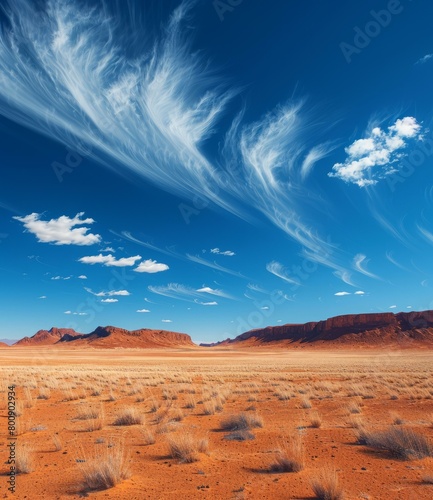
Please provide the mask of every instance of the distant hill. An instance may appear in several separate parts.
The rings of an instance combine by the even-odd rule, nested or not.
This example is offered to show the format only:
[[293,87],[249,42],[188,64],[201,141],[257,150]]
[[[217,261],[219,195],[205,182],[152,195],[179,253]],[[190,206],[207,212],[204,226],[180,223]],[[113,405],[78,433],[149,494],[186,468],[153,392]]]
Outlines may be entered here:
[[245,347],[260,346],[285,346],[289,347],[314,346],[376,347],[387,345],[398,345],[406,347],[433,347],[433,310],[419,312],[397,313],[379,313],[336,316],[323,321],[300,324],[287,324],[279,326],[271,326],[261,329],[256,329],[245,332],[235,338],[212,344],[200,344],[204,347],[227,346]]
[[2,338],[4,339],[0,339],[0,343],[5,344],[10,346],[11,345],[15,343],[16,341],[16,339],[12,339]]
[[122,347],[125,348],[131,347],[135,348],[188,347],[194,347],[196,346],[192,341],[190,336],[186,334],[162,330],[157,330],[143,329],[131,331],[111,326],[99,327],[89,334],[76,333],[73,329],[59,329],[54,327],[49,330],[39,330],[36,334],[31,337],[26,337],[15,343],[15,346],[21,346],[67,345],[77,347],[114,348]]
[[9,347],[10,347],[10,345],[4,342],[0,342],[0,348]]
[[55,344],[57,342],[65,335],[69,335],[73,337],[81,335],[72,329],[60,328],[53,327],[49,330],[39,330],[36,334],[31,337],[26,337],[16,342],[12,345],[21,346],[38,346]]

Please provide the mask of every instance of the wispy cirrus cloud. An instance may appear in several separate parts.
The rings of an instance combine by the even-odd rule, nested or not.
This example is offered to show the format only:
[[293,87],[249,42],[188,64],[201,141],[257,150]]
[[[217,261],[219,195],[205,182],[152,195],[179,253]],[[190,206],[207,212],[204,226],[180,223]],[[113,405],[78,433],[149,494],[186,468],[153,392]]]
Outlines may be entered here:
[[417,60],[415,64],[424,64],[432,59],[433,59],[433,54],[430,53],[425,55],[419,59]]
[[[196,196],[246,219],[252,211],[263,215],[311,254],[326,255],[322,265],[335,264],[338,257],[314,226],[314,218],[304,214],[305,199],[303,183],[317,163],[328,155],[333,148],[331,144],[312,139],[324,124],[315,122],[302,101],[285,103],[253,123],[245,123],[242,112],[235,118],[225,137],[220,159],[215,164],[203,152],[202,145],[217,129],[218,120],[237,91],[229,88],[191,49],[190,37],[186,35],[185,19],[194,2],[186,1],[174,10],[167,24],[158,37],[138,37],[145,30],[129,2],[122,3],[122,9],[131,11],[127,30],[108,9],[93,10],[66,0],[47,0],[44,9],[29,0],[9,0],[6,11],[10,28],[0,33],[0,113],[12,120],[81,151],[85,149],[92,158],[125,175],[135,173],[166,190],[188,198]],[[311,192],[307,202],[314,204],[314,196]],[[216,265],[200,263],[217,269]]]
[[210,251],[211,253],[226,256],[232,256],[236,255],[235,252],[234,252],[230,250],[222,251],[217,247],[216,248],[212,248]]
[[356,255],[355,256],[353,260],[353,267],[359,272],[371,278],[380,280],[381,278],[378,276],[370,272],[366,269],[366,265],[368,264],[369,260],[366,256],[360,253]]
[[336,163],[328,175],[332,177],[336,177],[348,183],[352,183],[362,187],[376,184],[379,180],[396,171],[395,164],[405,156],[405,151],[410,141],[419,138],[421,134],[421,126],[414,117],[408,116],[397,120],[385,130],[377,126],[368,131],[363,138],[355,141],[345,149],[347,157],[344,163]]
[[287,269],[280,263],[276,261],[270,261],[266,266],[266,270],[272,274],[289,283],[297,285],[300,285],[300,282],[296,280],[292,277]]
[[204,287],[197,289],[181,284],[175,283],[169,283],[168,285],[162,286],[149,286],[148,289],[152,292],[156,294],[175,299],[199,303],[202,305],[215,305],[213,304],[207,304],[203,303],[203,294],[207,294],[229,299],[234,299],[230,295],[221,290]]
[[73,245],[86,246],[101,242],[101,236],[97,234],[88,233],[89,228],[82,225],[86,224],[93,224],[95,221],[91,218],[81,219],[85,212],[80,212],[74,217],[62,216],[56,219],[51,219],[47,221],[41,220],[41,214],[33,213],[26,216],[14,216],[13,219],[22,222],[26,230],[36,236],[39,242],[52,243],[56,245]]
[[97,264],[101,264],[108,267],[123,267],[134,266],[137,260],[141,259],[140,255],[133,256],[125,258],[116,259],[115,257],[110,254],[107,255],[101,254],[94,256],[86,256],[78,259],[79,262],[92,265]]

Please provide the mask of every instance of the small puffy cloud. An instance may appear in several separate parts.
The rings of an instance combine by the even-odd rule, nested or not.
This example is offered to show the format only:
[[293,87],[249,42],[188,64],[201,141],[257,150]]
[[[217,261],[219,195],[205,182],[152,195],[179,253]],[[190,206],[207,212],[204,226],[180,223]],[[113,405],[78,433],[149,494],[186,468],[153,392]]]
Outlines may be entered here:
[[83,257],[78,260],[79,262],[92,265],[97,264],[101,264],[108,267],[124,267],[136,265],[135,264],[136,261],[141,259],[140,255],[124,258],[117,259],[110,254],[106,255],[100,254],[95,256],[87,256]]
[[64,311],[64,314],[68,314],[68,315],[73,313],[69,310],[66,311]]
[[69,280],[71,277],[70,276],[66,277],[59,276],[58,276],[51,277],[51,280]]
[[150,311],[151,310],[143,309],[139,309],[135,312],[140,313],[149,313]]
[[167,323],[172,323],[172,320],[168,319],[162,319],[162,322]]
[[39,299],[45,299],[48,297],[44,295],[42,296],[40,296]]
[[148,259],[140,263],[137,268],[134,269],[135,272],[146,273],[156,273],[168,270],[169,266],[165,264],[161,263],[159,263],[155,260]]
[[64,312],[64,314],[71,315],[71,314],[74,315],[83,316],[87,315],[87,313],[81,312],[72,312],[69,310],[68,310]]
[[94,223],[94,220],[90,218],[82,219],[84,212],[80,212],[75,217],[71,218],[67,216],[62,216],[57,219],[52,219],[48,221],[44,221],[40,219],[41,215],[37,213],[33,213],[23,217],[15,216],[13,218],[23,223],[27,231],[35,235],[39,242],[52,243],[56,245],[76,245],[85,246],[95,244],[101,242],[101,236],[97,234],[88,233],[89,227],[74,227]]
[[395,305],[392,305],[388,308],[393,309],[394,309],[398,306]]
[[365,293],[366,292],[360,290],[353,293],[356,295],[364,295]]
[[112,298],[105,298],[107,299],[102,299],[101,302],[104,303],[114,303],[118,302],[118,299]]
[[405,308],[409,309],[412,309],[412,306],[408,306]]
[[269,307],[268,306],[264,306],[260,308],[263,310],[269,310]]
[[420,58],[415,64],[424,64],[433,58],[433,54],[426,54],[426,55]]
[[236,253],[230,250],[222,251],[218,248],[214,248],[210,250],[211,253],[226,256],[234,256],[235,254]]
[[115,249],[111,247],[107,247],[103,249],[102,248],[101,252],[108,252],[115,253]]
[[92,291],[90,288],[85,288],[85,290],[95,296],[100,297],[121,296],[129,296],[130,294],[131,293],[126,290],[119,290],[117,291],[113,290],[105,292],[103,291],[97,293]]
[[88,279],[86,275],[80,275],[79,274],[78,279],[84,279],[82,280]]
[[347,157],[344,163],[335,163],[328,175],[338,178],[348,183],[352,183],[362,187],[375,184],[386,176],[395,172],[394,164],[405,156],[403,150],[407,147],[409,140],[421,138],[421,126],[414,117],[409,116],[399,119],[385,131],[378,127],[372,129],[366,138],[358,139],[345,149]]
[[340,291],[342,292],[337,292],[333,295],[338,296],[345,296],[350,295],[350,293],[345,291]]

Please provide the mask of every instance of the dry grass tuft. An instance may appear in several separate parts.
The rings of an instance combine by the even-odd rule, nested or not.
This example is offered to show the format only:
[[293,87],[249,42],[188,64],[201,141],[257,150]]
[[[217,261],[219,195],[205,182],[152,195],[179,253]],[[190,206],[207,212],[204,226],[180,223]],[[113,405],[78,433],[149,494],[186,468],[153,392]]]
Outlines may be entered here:
[[16,448],[16,456],[15,460],[16,472],[25,474],[30,473],[33,469],[33,451],[27,444],[23,443],[24,444],[18,444]]
[[263,427],[263,421],[261,417],[257,414],[253,414],[239,413],[241,414],[228,416],[228,417],[221,421],[220,426],[222,430],[229,431],[245,430],[249,430],[253,428],[259,428]]
[[304,448],[301,436],[297,434],[286,444],[281,445],[277,452],[275,462],[270,466],[270,470],[274,472],[299,472],[305,467],[305,455]]
[[364,444],[372,448],[387,452],[392,456],[403,460],[420,459],[433,456],[433,447],[423,435],[415,433],[414,430],[397,427],[391,427],[385,431],[372,432],[368,431],[364,428],[358,430],[359,435],[358,440],[360,444]]
[[311,427],[316,428],[320,428],[322,424],[322,418],[319,412],[315,411],[312,414],[310,419]]
[[100,445],[88,459],[82,450],[83,458],[78,463],[84,479],[85,485],[88,489],[94,490],[101,489],[107,489],[115,486],[124,480],[128,479],[131,475],[128,464],[128,455],[125,451],[125,447],[123,441],[112,441],[101,451]]
[[139,425],[144,424],[144,417],[138,409],[134,407],[128,407],[123,409],[114,422],[114,425],[120,426]]
[[172,435],[168,440],[168,444],[170,456],[175,459],[177,459],[182,463],[191,463],[199,460],[199,453],[204,453],[208,451],[208,438],[201,438],[188,433]]
[[58,435],[56,434],[55,433],[52,437],[53,442],[55,447],[55,451],[61,451],[63,446],[62,447],[62,443]]
[[342,489],[339,485],[338,476],[335,470],[327,470],[322,472],[319,476],[311,480],[311,485],[312,489],[318,500],[344,500],[344,493]]

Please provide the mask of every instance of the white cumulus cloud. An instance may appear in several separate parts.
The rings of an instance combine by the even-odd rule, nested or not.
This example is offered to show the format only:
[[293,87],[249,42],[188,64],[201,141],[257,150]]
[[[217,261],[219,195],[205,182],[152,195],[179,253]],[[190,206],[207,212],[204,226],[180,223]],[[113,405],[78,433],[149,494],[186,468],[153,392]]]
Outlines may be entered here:
[[135,312],[140,313],[149,313],[150,311],[151,310],[143,309],[139,309]]
[[85,246],[99,243],[101,239],[100,235],[89,233],[88,235],[89,227],[74,227],[94,223],[94,220],[90,218],[82,219],[84,212],[80,212],[74,217],[62,216],[57,219],[52,219],[47,221],[41,220],[41,215],[37,213],[33,213],[23,217],[19,216],[14,216],[13,218],[23,223],[27,231],[35,235],[39,242],[49,243],[53,243],[57,245],[76,245]]
[[345,296],[350,295],[350,292],[344,291],[340,291],[342,292],[337,292],[333,295],[338,296]]
[[162,319],[162,322],[167,323],[172,323],[172,320],[168,319]]
[[365,138],[358,139],[345,149],[347,157],[344,163],[336,163],[328,175],[332,177],[336,177],[348,183],[352,183],[362,187],[375,184],[386,176],[396,171],[395,165],[405,156],[405,149],[408,145],[409,141],[421,137],[421,126],[414,117],[407,116],[401,119],[397,119],[393,125],[389,126],[387,130],[383,130],[379,127],[375,127],[367,133]]
[[135,265],[136,261],[141,259],[140,255],[117,259],[110,254],[106,255],[100,254],[95,256],[86,256],[78,259],[79,262],[92,265],[97,264],[102,264],[108,267],[124,267],[131,266]]
[[107,299],[102,299],[101,302],[104,303],[114,303],[118,302],[118,299],[110,298],[105,298]]
[[165,264],[161,263],[159,263],[155,260],[148,259],[140,263],[137,268],[134,269],[135,272],[144,273],[156,273],[168,270],[169,266]]

